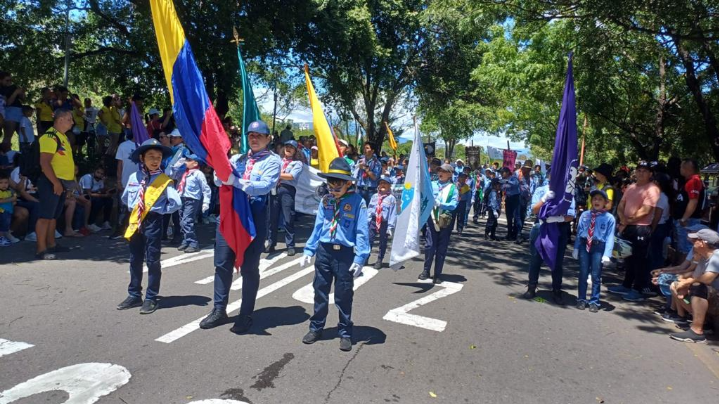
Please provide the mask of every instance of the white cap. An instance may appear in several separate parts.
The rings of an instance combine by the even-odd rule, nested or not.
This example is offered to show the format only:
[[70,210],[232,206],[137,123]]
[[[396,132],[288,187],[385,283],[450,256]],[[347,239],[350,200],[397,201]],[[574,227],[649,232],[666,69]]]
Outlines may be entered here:
[[338,143],[343,146],[348,147],[349,145],[347,141],[343,139],[338,139]]
[[178,129],[176,128],[167,136],[172,137],[182,137],[182,135]]

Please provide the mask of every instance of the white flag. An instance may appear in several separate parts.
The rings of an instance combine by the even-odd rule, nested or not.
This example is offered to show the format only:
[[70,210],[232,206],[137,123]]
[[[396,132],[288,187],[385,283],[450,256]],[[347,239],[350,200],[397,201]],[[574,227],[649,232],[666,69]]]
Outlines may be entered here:
[[401,263],[420,255],[419,235],[420,229],[427,221],[434,205],[434,201],[427,163],[422,141],[416,124],[414,138],[401,199],[401,211],[397,218],[390,256],[390,267],[395,270],[399,269]]

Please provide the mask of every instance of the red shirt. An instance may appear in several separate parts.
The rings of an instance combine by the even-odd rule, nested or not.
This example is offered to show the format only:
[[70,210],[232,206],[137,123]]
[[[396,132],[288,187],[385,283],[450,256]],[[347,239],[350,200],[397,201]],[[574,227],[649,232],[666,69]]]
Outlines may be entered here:
[[687,194],[689,199],[698,199],[704,187],[703,183],[699,175],[695,174],[687,181],[684,187],[685,191]]

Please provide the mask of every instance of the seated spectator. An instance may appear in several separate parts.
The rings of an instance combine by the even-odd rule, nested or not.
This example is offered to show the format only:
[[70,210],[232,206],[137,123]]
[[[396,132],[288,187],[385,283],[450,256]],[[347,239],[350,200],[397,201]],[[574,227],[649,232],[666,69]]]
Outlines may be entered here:
[[[90,202],[90,208],[87,228],[93,232],[98,232],[102,230],[111,230],[110,219],[113,206],[113,196],[116,191],[113,189],[107,189],[104,182],[105,176],[104,167],[98,166],[92,174],[88,173],[82,177],[79,182],[83,194]],[[99,226],[95,225],[99,211],[103,211],[103,225]]]
[[711,304],[717,305],[718,275],[720,259],[719,252],[718,233],[709,229],[704,229],[687,236],[693,240],[693,252],[698,260],[698,264],[690,276],[682,276],[672,286],[673,295],[678,311],[678,316],[682,318],[689,312],[693,316],[690,328],[683,332],[670,334],[672,339],[684,342],[705,343],[704,326],[706,316]]
[[6,247],[11,245],[10,236],[10,226],[13,214],[15,202],[17,198],[14,192],[10,187],[9,176],[5,173],[0,173],[0,247]]
[[[39,200],[37,198],[37,190],[30,180],[20,174],[20,168],[16,167],[10,174],[10,184],[19,196],[16,203],[16,210],[23,209],[27,211],[27,230],[23,232],[25,235],[24,240],[33,242],[37,241],[35,230],[36,223],[37,223],[40,206]],[[17,231],[17,227],[14,229]]]

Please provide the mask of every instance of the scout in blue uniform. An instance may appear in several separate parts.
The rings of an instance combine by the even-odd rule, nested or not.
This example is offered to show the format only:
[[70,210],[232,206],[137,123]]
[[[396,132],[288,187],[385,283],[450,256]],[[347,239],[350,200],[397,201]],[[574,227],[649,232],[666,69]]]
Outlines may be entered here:
[[378,258],[374,265],[374,269],[381,269],[383,260],[387,247],[388,238],[391,237],[394,229],[397,213],[397,201],[391,191],[391,178],[386,176],[381,176],[378,182],[378,192],[372,197],[368,206],[368,213],[369,241],[371,250],[374,243],[376,235],[379,235],[379,247]]
[[456,186],[459,194],[458,203],[456,210],[456,230],[461,236],[465,225],[466,215],[472,195],[471,186],[467,184],[468,175],[464,173],[458,175]]
[[515,226],[516,243],[521,244],[527,239],[522,235],[522,231],[527,214],[529,209],[533,191],[532,187],[532,183],[530,175],[530,171],[532,168],[532,160],[526,160],[521,168],[521,178],[518,178],[520,193],[519,204],[514,216]]
[[[242,278],[242,302],[239,315],[231,331],[238,334],[246,333],[252,325],[252,315],[259,286],[259,263],[267,236],[267,205],[268,195],[276,185],[280,176],[281,162],[279,157],[267,149],[271,139],[269,127],[262,121],[254,121],[248,126],[247,135],[250,150],[247,154],[231,156],[230,163],[241,178],[236,178],[232,173],[224,183],[215,177],[215,185],[230,186],[241,189],[247,194],[256,231],[255,237],[244,253],[244,259],[240,271]],[[200,322],[200,328],[205,329],[214,328],[227,322],[228,318],[226,311],[229,299],[229,294],[233,278],[233,270],[235,255],[220,232],[220,221],[218,217],[214,255],[215,274],[214,285],[214,307],[210,314]]]
[[[160,260],[163,216],[178,211],[181,203],[180,196],[174,188],[172,180],[161,170],[162,158],[170,155],[171,149],[161,145],[156,139],[148,139],[131,154],[131,161],[142,164],[139,171],[130,175],[128,182],[121,199],[131,212],[130,222],[124,237],[129,240],[130,256],[130,283],[128,287],[128,296],[116,309],[121,310],[142,306],[140,314],[148,314],[154,312],[158,306],[156,298],[160,288],[161,272]],[[145,257],[148,270],[148,284],[144,303],[142,297],[143,262]]]
[[[171,145],[171,154],[164,158],[162,167],[167,175],[177,184],[185,170],[184,157],[187,153],[180,131],[176,128],[168,135]],[[163,239],[167,239],[167,231],[171,218],[173,223],[173,236],[170,245],[181,245],[182,233],[180,217],[180,212],[178,211],[170,215],[166,215],[163,220]]]
[[178,183],[177,189],[181,197],[182,203],[181,217],[180,222],[183,238],[178,250],[188,253],[200,252],[199,245],[195,231],[195,224],[200,212],[206,212],[209,208],[211,196],[211,190],[207,183],[205,175],[199,167],[199,163],[197,155],[187,152],[185,156],[185,163],[186,169]]
[[520,196],[521,192],[518,178],[513,173],[508,167],[501,168],[502,186],[505,196],[505,206],[507,225],[507,233],[506,240],[514,241],[517,237],[517,229],[515,223],[515,217],[520,204]]
[[456,185],[452,183],[453,167],[449,164],[444,164],[437,170],[438,180],[431,182],[435,201],[435,206],[426,224],[425,241],[425,254],[424,269],[417,279],[426,281],[430,276],[430,270],[434,261],[435,265],[433,283],[438,284],[442,282],[440,278],[443,268],[449,242],[455,219],[455,211],[458,205],[459,195]]
[[335,158],[329,166],[328,172],[318,174],[327,180],[329,194],[325,195],[319,205],[313,231],[305,246],[301,268],[311,263],[312,257],[316,255],[313,286],[315,294],[314,301],[314,313],[310,320],[309,332],[303,337],[303,343],[312,344],[320,338],[326,321],[330,290],[334,278],[334,300],[339,313],[338,333],[340,338],[340,350],[349,351],[352,347],[352,334],[353,324],[351,319],[353,296],[353,287],[354,279],[362,274],[362,268],[370,252],[368,237],[368,215],[365,202],[361,196],[351,190],[354,181],[349,164],[342,158]]
[[294,140],[289,140],[284,143],[282,162],[279,182],[277,186],[273,191],[274,195],[271,196],[270,209],[271,214],[267,253],[273,253],[277,242],[279,221],[282,216],[285,233],[285,241],[287,248],[287,256],[295,256],[294,230],[295,214],[295,202],[296,186],[300,175],[303,169],[303,164],[298,157],[298,143]]
[[369,202],[370,198],[377,190],[377,181],[381,175],[382,167],[380,162],[375,154],[374,146],[370,142],[365,142],[364,147],[364,154],[357,162],[355,168],[355,178],[358,191],[367,204]]
[[486,222],[485,235],[485,240],[489,240],[498,241],[495,234],[497,226],[499,214],[501,207],[501,200],[500,193],[502,184],[500,180],[494,177],[489,183],[487,190],[485,191],[484,200],[485,209],[488,213],[488,218]]

